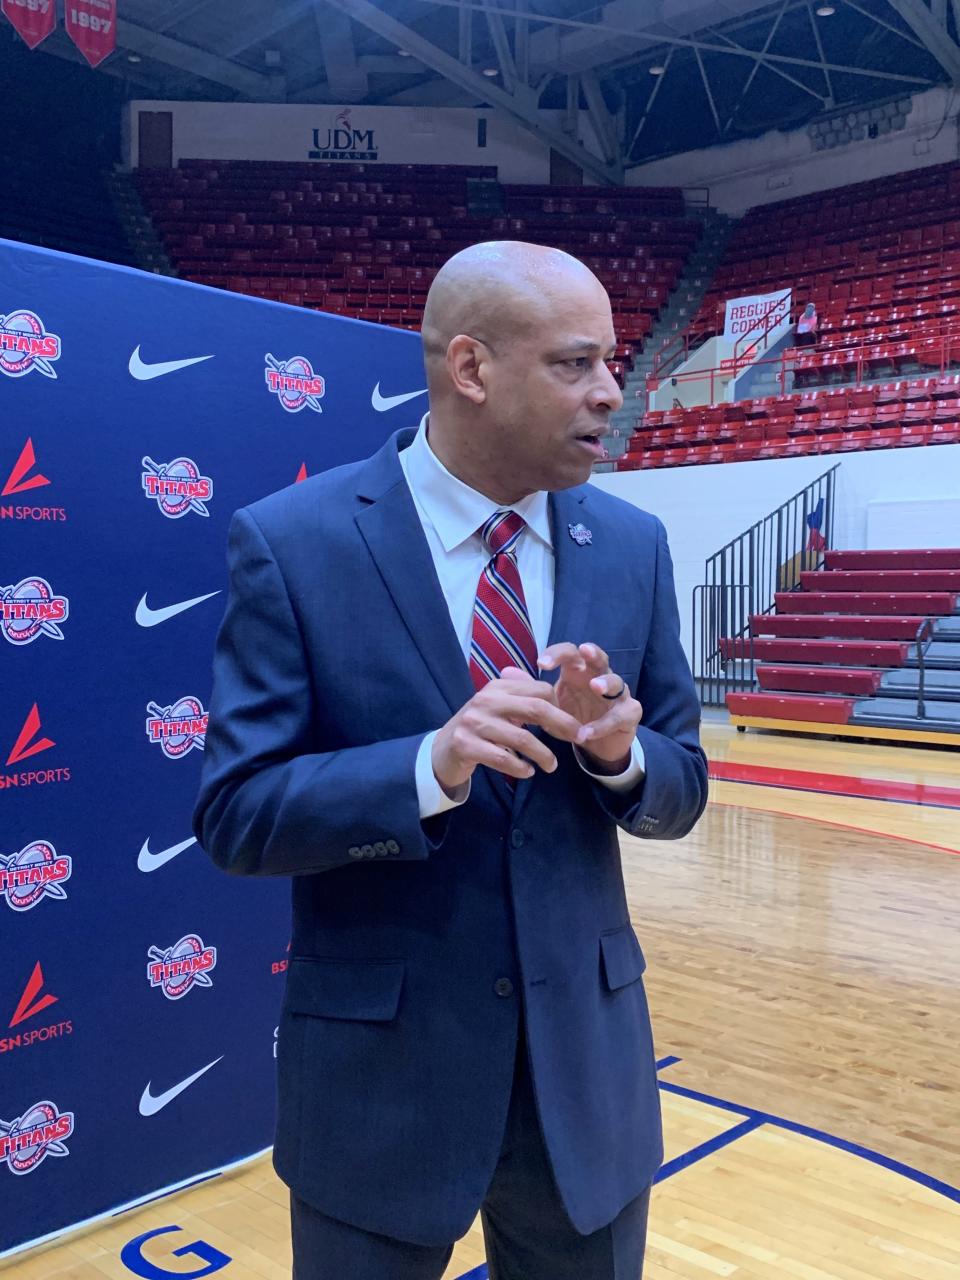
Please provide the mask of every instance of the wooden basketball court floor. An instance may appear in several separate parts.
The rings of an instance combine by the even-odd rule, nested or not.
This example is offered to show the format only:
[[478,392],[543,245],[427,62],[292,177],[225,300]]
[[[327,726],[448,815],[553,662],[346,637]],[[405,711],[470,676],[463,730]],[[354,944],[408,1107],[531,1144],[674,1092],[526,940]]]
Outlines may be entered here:
[[[648,959],[647,984],[659,1056],[667,1157],[652,1202],[645,1280],[784,1280],[956,1280],[960,1275],[960,751],[871,745],[756,733],[741,735],[719,722],[704,726],[714,777],[709,810],[695,832],[679,843],[621,840],[631,914]],[[142,1254],[169,1275],[198,1271],[198,1258],[173,1254],[198,1239],[232,1259],[219,1273],[227,1280],[282,1280],[291,1273],[287,1192],[263,1156],[243,1167],[133,1209],[6,1261],[11,1280],[129,1278],[120,1254],[127,1241],[157,1227],[181,1227],[144,1245]],[[446,1277],[485,1276],[478,1222],[457,1246]]]

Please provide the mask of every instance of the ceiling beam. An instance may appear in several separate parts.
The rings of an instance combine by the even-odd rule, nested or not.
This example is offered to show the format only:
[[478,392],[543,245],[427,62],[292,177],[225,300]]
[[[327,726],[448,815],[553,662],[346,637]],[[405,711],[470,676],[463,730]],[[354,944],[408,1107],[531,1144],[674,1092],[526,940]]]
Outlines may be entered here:
[[948,74],[953,82],[960,82],[960,48],[949,35],[945,27],[938,23],[932,11],[920,0],[889,0],[890,4],[924,44],[928,51]]
[[626,152],[627,158],[631,157],[637,141],[649,118],[662,84],[666,77],[675,49],[669,48],[663,66],[663,71],[656,78],[643,112]]
[[710,109],[715,123],[716,131],[719,136],[722,132],[721,124],[706,70],[699,50],[695,50],[695,54],[701,77]]
[[517,75],[514,60],[502,15],[497,10],[495,0],[487,0],[486,18],[499,66],[504,89],[510,94],[514,92],[517,82]]
[[218,41],[218,51],[227,58],[237,57],[253,46],[271,39],[281,33],[296,20],[306,15],[311,0],[277,0],[266,6],[259,0],[255,0],[248,19],[237,13],[238,5],[235,0],[230,6],[230,27]]
[[[879,16],[862,7],[854,0],[842,0],[846,6],[853,9],[876,24],[895,34],[899,38],[918,48],[925,48],[922,42],[908,32]],[[960,4],[960,0],[954,0],[955,5]],[[960,29],[960,22],[957,27]]]
[[591,123],[605,159],[610,165],[622,164],[622,159],[615,121],[606,104],[599,78],[595,71],[586,71],[579,77],[586,101]]
[[356,58],[357,66],[368,74],[395,75],[423,75],[426,70],[417,59],[396,54],[361,54]]
[[472,62],[472,46],[473,12],[462,3],[459,7],[458,24],[458,40],[459,62],[469,66]]
[[241,66],[222,56],[147,29],[121,18],[117,18],[117,42],[123,50],[135,52],[231,89],[247,97],[262,99],[271,97],[275,90],[271,78]]
[[504,89],[479,75],[368,0],[327,0],[330,4],[399,47],[405,49],[424,64],[469,93],[479,102],[488,102],[599,180],[615,185],[622,181],[622,166],[608,164],[568,135],[539,113],[535,101],[535,93],[520,86],[515,94],[507,93]]
[[827,67],[823,44],[821,38],[819,25],[816,18],[811,0],[808,0],[808,14],[815,40],[820,60],[823,67],[823,73],[829,99],[827,106],[834,107],[836,102],[830,72]]
[[[659,28],[638,33],[636,28],[584,22],[578,19],[569,19],[552,16],[547,18],[516,5],[501,4],[500,12],[505,16],[530,19],[541,23],[548,22],[551,28],[585,29],[618,37],[622,56],[624,40],[652,49],[658,46],[671,46],[746,58],[756,61],[760,56],[758,51],[733,43],[726,45],[713,44],[706,41],[666,33]],[[831,71],[892,82],[929,86],[936,82],[925,76],[897,73],[845,64],[829,63],[823,64],[816,60],[777,53],[767,53],[762,60],[771,65],[776,64],[814,68],[820,70],[825,66]],[[486,7],[477,0],[429,0],[430,4],[445,7],[465,7],[482,10]],[[920,0],[890,0],[891,3],[914,3],[921,7]],[[799,0],[791,8],[805,8],[805,0]],[[538,30],[534,36],[544,34]]]
[[345,102],[357,102],[363,100],[369,92],[369,82],[366,72],[358,66],[350,19],[344,14],[324,6],[317,0],[313,8],[315,23],[320,36],[326,80],[332,95]]
[[[118,57],[112,57],[104,61],[97,69],[118,79],[130,86],[135,91],[132,96],[147,98],[159,98],[163,93],[163,84],[138,64],[130,64],[122,54]],[[88,67],[86,60],[66,34],[65,30],[60,29],[54,32],[40,47],[39,52],[55,56],[64,60]]]

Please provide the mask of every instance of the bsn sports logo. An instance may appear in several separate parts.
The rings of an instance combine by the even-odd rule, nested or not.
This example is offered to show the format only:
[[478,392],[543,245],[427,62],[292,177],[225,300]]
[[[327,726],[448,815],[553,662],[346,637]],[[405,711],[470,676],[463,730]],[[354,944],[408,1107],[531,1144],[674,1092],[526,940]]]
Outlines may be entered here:
[[25,911],[35,907],[45,896],[63,901],[67,896],[62,884],[72,875],[72,857],[58,854],[54,846],[48,841],[36,840],[23,847],[18,853],[0,856],[0,899],[5,899],[9,907],[16,911]]
[[172,760],[182,758],[194,748],[204,750],[209,713],[205,712],[199,699],[188,696],[165,708],[152,701],[147,706],[146,734],[152,743],[159,743],[165,755]]
[[[0,492],[0,498],[8,498],[50,485],[51,481],[43,473],[28,474],[38,465],[32,439],[28,437]],[[63,507],[27,506],[0,502],[0,520],[8,519],[59,522],[64,522],[68,517]]]
[[[25,1022],[35,1019],[44,1011],[59,1002],[59,997],[48,992],[44,993],[44,979],[41,963],[37,961],[10,1019],[8,1030],[12,1030]],[[32,1046],[73,1034],[73,1022],[66,1018],[58,1022],[31,1027],[6,1037],[0,1037],[0,1055],[23,1048]]]
[[[21,763],[34,756],[55,747],[55,741],[44,735],[38,705],[35,701],[24,721],[5,763],[7,767]],[[71,780],[70,768],[66,766],[46,769],[32,769],[10,774],[0,772],[0,790],[38,785]]]
[[64,637],[59,625],[69,616],[69,600],[56,594],[47,580],[35,576],[25,578],[15,585],[0,586],[0,632],[12,645],[26,645],[42,634],[61,641]]
[[50,361],[59,360],[61,352],[60,336],[46,331],[42,321],[33,311],[17,310],[0,317],[0,372],[9,377],[23,377],[34,369],[52,379],[57,379],[57,374]]
[[64,1141],[74,1133],[74,1112],[60,1112],[55,1103],[44,1101],[36,1103],[18,1118],[8,1122],[0,1119],[0,1160],[5,1161],[9,1170],[14,1174],[23,1175],[31,1172],[41,1164],[47,1155],[62,1157],[70,1155]]
[[186,995],[194,985],[211,988],[212,980],[208,974],[217,964],[217,948],[206,947],[199,935],[186,935],[173,946],[164,950],[152,945],[148,950],[147,975],[151,988],[160,987],[167,999],[176,1000]]
[[181,457],[167,463],[155,463],[148,455],[142,458],[143,471],[141,479],[144,493],[148,498],[155,499],[160,510],[167,518],[176,519],[192,512],[202,516],[210,516],[205,502],[213,496],[213,482],[211,478],[201,475],[197,464],[189,458]]
[[315,373],[309,360],[303,356],[294,356],[285,361],[278,360],[268,352],[265,356],[265,378],[268,389],[277,396],[284,409],[292,413],[301,411],[305,407],[322,414],[322,408],[319,401],[325,394],[325,381],[323,377]]

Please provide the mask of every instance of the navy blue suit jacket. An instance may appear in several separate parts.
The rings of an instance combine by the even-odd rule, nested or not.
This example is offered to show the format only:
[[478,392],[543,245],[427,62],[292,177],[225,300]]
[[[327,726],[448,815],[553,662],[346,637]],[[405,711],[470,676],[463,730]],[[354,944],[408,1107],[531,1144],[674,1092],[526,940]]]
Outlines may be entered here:
[[[498,773],[478,768],[466,805],[420,821],[414,762],[422,736],[446,722],[475,693],[398,457],[415,432],[395,434],[373,458],[321,474],[236,512],[229,531],[230,593],[215,652],[213,696],[193,832],[214,862],[229,873],[292,876],[293,936],[278,1046],[279,1111],[273,1163],[282,1179],[302,1198],[334,1218],[418,1244],[447,1244],[467,1231],[489,1186],[499,1152],[510,1095],[520,999],[524,1001],[534,1082],[545,1139],[563,1200],[576,1229],[587,1234],[605,1224],[650,1183],[662,1159],[659,1101],[640,946],[629,921],[616,830],[669,840],[689,832],[707,801],[706,763],[698,742],[699,705],[680,643],[672,569],[663,528],[655,518],[589,484],[550,495],[557,578],[550,641],[596,642],[641,702],[645,779],[622,795],[593,782],[576,763],[570,745],[554,743],[559,769],[509,787]],[[578,522],[592,530],[592,545],[579,546],[567,533]]]

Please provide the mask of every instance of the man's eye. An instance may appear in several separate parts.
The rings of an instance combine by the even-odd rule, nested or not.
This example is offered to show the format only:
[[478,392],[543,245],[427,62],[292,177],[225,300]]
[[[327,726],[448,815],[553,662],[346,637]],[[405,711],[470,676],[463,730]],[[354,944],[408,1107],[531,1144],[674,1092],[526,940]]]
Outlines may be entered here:
[[584,369],[590,363],[587,357],[579,357],[564,361],[568,366],[577,369]]

